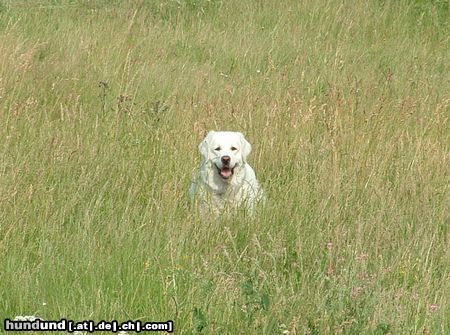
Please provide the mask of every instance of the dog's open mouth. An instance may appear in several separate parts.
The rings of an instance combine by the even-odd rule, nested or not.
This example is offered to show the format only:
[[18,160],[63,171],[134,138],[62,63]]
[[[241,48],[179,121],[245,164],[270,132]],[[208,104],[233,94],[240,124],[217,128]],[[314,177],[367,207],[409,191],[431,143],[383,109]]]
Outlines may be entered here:
[[219,175],[224,179],[228,179],[232,176],[234,172],[234,168],[232,168],[228,166],[224,166],[221,168],[220,168],[216,166],[218,170]]

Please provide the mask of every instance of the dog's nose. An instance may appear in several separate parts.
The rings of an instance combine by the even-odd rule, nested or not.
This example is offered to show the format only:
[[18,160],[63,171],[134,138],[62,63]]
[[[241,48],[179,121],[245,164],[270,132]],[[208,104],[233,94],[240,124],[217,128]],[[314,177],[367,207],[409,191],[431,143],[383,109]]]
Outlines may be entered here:
[[230,162],[230,158],[231,160],[230,156],[223,156],[222,155],[221,160],[224,165],[228,165]]

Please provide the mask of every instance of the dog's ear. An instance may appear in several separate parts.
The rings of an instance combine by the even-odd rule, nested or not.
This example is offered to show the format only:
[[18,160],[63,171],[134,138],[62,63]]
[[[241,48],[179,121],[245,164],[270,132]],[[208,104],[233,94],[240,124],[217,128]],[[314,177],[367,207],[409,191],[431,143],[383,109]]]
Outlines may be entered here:
[[201,154],[205,161],[208,160],[209,156],[209,143],[212,136],[215,132],[214,131],[210,131],[205,138],[199,145],[198,147]]
[[251,152],[252,148],[251,144],[248,142],[242,133],[239,133],[241,138],[241,149],[243,161],[246,162],[248,156]]

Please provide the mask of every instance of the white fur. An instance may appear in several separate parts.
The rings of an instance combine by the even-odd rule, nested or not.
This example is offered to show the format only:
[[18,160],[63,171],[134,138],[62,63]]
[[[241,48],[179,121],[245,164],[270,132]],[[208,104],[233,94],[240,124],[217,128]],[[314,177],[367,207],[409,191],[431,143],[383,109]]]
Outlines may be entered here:
[[[257,202],[262,199],[263,193],[259,185],[254,171],[251,166],[247,163],[247,158],[251,151],[251,146],[242,133],[238,132],[220,131],[210,131],[206,137],[199,145],[199,150],[202,156],[202,162],[199,170],[191,185],[189,193],[192,198],[198,201],[202,212],[212,211],[216,213],[221,213],[225,210],[235,208],[241,206],[245,206],[252,214]],[[228,170],[221,159],[225,156],[230,156],[229,168],[233,168],[233,174],[226,179],[221,176],[222,169]],[[224,172],[225,177],[228,174]]]

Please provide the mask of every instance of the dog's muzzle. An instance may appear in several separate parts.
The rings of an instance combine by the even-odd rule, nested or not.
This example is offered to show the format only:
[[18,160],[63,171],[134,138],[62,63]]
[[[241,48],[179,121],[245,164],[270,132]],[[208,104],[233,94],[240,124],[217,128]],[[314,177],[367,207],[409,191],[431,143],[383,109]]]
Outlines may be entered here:
[[223,156],[221,157],[222,167],[220,168],[216,165],[219,174],[222,178],[226,180],[230,178],[233,175],[235,167],[231,167],[230,164],[231,159],[230,156]]

